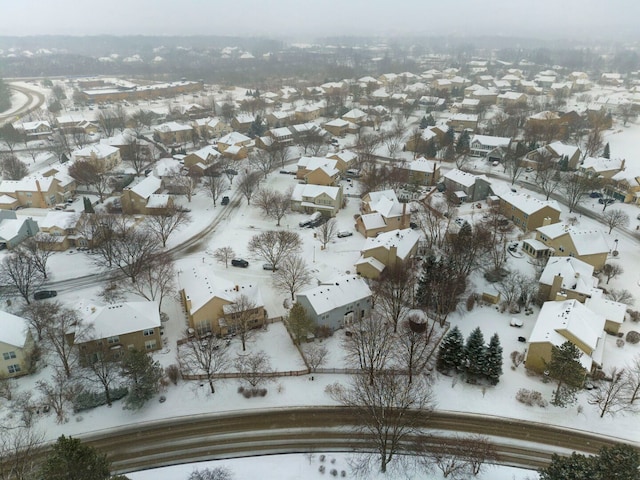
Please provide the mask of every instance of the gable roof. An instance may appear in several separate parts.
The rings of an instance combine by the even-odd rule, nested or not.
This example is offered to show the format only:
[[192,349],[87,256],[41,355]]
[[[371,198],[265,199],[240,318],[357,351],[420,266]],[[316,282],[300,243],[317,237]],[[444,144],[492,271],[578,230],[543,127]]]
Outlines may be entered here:
[[140,182],[134,186],[128,188],[132,192],[138,195],[142,198],[149,198],[149,196],[155,193],[160,188],[162,184],[162,180],[157,177],[153,175],[150,175],[144,179]]
[[546,285],[551,285],[555,276],[560,275],[562,278],[562,288],[585,294],[592,294],[596,288],[598,283],[597,278],[593,277],[594,268],[593,266],[574,257],[555,256],[549,258],[548,262],[539,279],[539,282]]
[[0,342],[20,348],[24,347],[27,340],[28,330],[28,325],[26,319],[23,318],[4,311],[0,311]]
[[371,291],[365,281],[361,278],[355,275],[342,275],[318,286],[298,293],[297,296],[301,296],[306,298],[317,315],[326,313],[336,308],[362,300],[371,296]]
[[563,235],[569,235],[579,255],[589,255],[607,252],[609,251],[609,246],[604,233],[600,230],[577,230],[563,223],[557,223],[537,228],[537,231],[549,238],[554,239],[558,238]]
[[508,191],[504,191],[497,194],[502,200],[528,215],[534,214],[546,207],[548,207],[559,212],[561,211],[558,203],[554,200],[541,200],[530,195]]
[[148,329],[160,327],[161,323],[158,305],[156,301],[143,301],[139,302],[128,302],[103,306],[85,306],[81,311],[84,316],[74,342],[84,342],[97,339],[102,339]]
[[363,252],[382,247],[387,250],[395,247],[397,250],[397,257],[403,260],[405,260],[411,251],[419,241],[421,234],[417,231],[407,228],[405,229],[400,229],[392,230],[388,232],[384,232],[375,237],[366,239],[365,244],[363,248]]

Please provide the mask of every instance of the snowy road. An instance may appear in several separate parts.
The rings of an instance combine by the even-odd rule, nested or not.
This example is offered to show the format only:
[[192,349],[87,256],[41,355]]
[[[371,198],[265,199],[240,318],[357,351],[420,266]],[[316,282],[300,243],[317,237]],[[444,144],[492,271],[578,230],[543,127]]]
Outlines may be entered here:
[[13,105],[11,109],[1,114],[0,115],[0,126],[1,126],[8,121],[12,122],[30,112],[40,107],[44,103],[45,99],[44,95],[34,90],[22,86],[18,86],[14,84],[8,84],[9,88],[17,92],[20,97],[18,105]]

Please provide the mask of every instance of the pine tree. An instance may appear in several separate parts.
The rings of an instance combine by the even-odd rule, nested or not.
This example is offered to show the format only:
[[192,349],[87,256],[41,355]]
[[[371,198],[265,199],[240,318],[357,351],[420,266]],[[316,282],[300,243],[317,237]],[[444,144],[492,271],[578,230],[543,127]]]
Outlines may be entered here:
[[292,305],[289,313],[288,320],[288,326],[291,334],[294,338],[294,341],[299,345],[303,339],[307,338],[307,335],[313,332],[316,326],[314,321],[307,313],[304,307],[297,302]]
[[62,435],[52,447],[41,468],[40,477],[49,480],[105,480],[110,478],[110,466],[105,455],[100,453],[93,447],[82,444],[80,440]]
[[95,213],[95,211],[93,207],[89,198],[87,197],[83,197],[84,212],[87,213]]
[[419,127],[421,129],[425,129],[429,126],[427,118],[424,116],[423,116],[420,122]]
[[442,142],[442,146],[445,147],[453,145],[455,141],[455,133],[453,129],[454,128],[449,127],[445,134],[445,135]]
[[475,379],[481,377],[487,370],[487,348],[486,348],[483,335],[479,327],[476,327],[471,333],[467,339],[464,349],[466,372],[470,379]]
[[460,371],[464,365],[464,339],[460,331],[457,326],[454,326],[443,339],[438,352],[437,361],[437,370],[446,373],[452,371]]
[[460,154],[469,152],[470,148],[470,136],[468,130],[464,130],[460,135],[457,141],[456,146],[456,153]]
[[502,354],[503,352],[498,335],[494,334],[491,338],[487,350],[487,369],[485,373],[486,378],[490,381],[492,385],[496,385],[499,381],[499,379],[503,372],[502,368],[503,364],[503,358]]
[[563,407],[571,403],[575,400],[575,392],[584,383],[585,371],[580,362],[582,353],[573,343],[566,341],[559,347],[553,346],[550,360],[547,366],[549,377],[557,381],[557,387],[553,394],[552,404]]
[[609,142],[607,142],[604,148],[603,155],[602,153],[603,158],[609,159],[610,157],[610,146]]
[[436,124],[435,119],[431,113],[427,116],[426,121],[427,119],[427,126],[435,126]]
[[140,408],[159,391],[159,382],[163,374],[163,370],[158,361],[154,361],[152,357],[143,351],[130,350],[122,360],[122,374],[129,380],[128,385],[129,392],[124,401],[126,409],[136,410]]

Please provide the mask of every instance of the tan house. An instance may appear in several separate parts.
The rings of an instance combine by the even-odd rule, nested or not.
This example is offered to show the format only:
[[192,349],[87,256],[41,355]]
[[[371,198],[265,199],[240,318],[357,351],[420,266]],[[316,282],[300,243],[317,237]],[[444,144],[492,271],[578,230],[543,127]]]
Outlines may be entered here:
[[203,167],[199,169],[203,171],[210,165],[220,158],[221,154],[213,145],[208,145],[196,151],[188,153],[183,160],[184,167],[191,170],[195,166],[199,164]]
[[321,212],[323,216],[334,217],[342,206],[343,202],[343,197],[342,186],[324,186],[309,184],[297,184],[293,190],[291,198],[291,210],[306,213],[310,213]]
[[300,122],[310,122],[320,117],[321,113],[320,107],[315,105],[303,105],[295,109],[294,115],[295,121]]
[[267,133],[273,140],[276,144],[281,145],[287,146],[293,144],[293,134],[289,128],[285,127],[278,128],[274,128],[270,129]]
[[347,170],[352,169],[357,160],[357,154],[351,151],[347,150],[343,150],[335,153],[327,153],[326,157],[337,161],[336,167],[341,173],[345,173]]
[[21,180],[5,180],[0,183],[0,209],[14,209],[18,207],[35,208],[47,208],[52,207],[56,204],[64,201],[64,192],[60,185],[60,181],[53,176],[43,177],[27,177]]
[[193,141],[193,136],[194,130],[192,126],[187,124],[182,124],[175,122],[168,122],[154,127],[154,135],[157,135],[162,143],[166,145],[179,144],[187,143]]
[[625,169],[625,159],[610,159],[602,157],[586,157],[579,168],[579,171],[589,177],[606,179],[610,179],[616,175],[616,174]]
[[153,301],[142,301],[111,304],[104,306],[88,306],[81,308],[80,313],[82,318],[75,330],[67,335],[67,342],[78,347],[81,361],[84,365],[96,361],[98,357],[105,354],[114,359],[120,359],[128,350],[148,351],[156,351],[163,347],[161,322],[158,302]]
[[408,228],[400,230],[399,229],[381,233],[375,237],[367,238],[364,246],[361,252],[361,257],[355,263],[357,273],[365,278],[376,278],[380,276],[385,268],[408,262],[416,253],[421,235],[418,231]]
[[526,106],[528,98],[526,94],[521,92],[514,92],[510,91],[497,95],[497,105],[507,109],[514,108],[522,106]]
[[447,122],[447,125],[452,128],[453,128],[456,133],[460,133],[464,130],[471,130],[473,133],[476,130],[478,122],[478,114],[472,114],[456,113],[458,114],[453,114]]
[[231,127],[234,131],[243,133],[247,133],[250,128],[252,123],[256,120],[255,116],[247,114],[241,114],[234,117],[231,121]]
[[31,355],[33,351],[34,344],[32,336],[29,330],[27,320],[23,318],[4,311],[0,311],[0,378],[11,378],[26,375],[30,372],[31,366]]
[[529,344],[525,361],[525,367],[541,374],[548,369],[547,365],[551,359],[552,347],[559,347],[567,341],[575,345],[581,352],[580,362],[586,373],[590,373],[603,366],[605,347],[605,326],[606,320],[604,316],[593,311],[585,305],[573,299],[571,300],[544,302],[529,338]]
[[593,266],[576,258],[567,256],[558,256],[549,258],[546,266],[539,279],[538,299],[542,302],[575,299],[582,303],[596,293],[602,291],[598,289],[599,279],[593,275],[594,271]]
[[78,233],[78,228],[83,214],[78,212],[50,211],[42,220],[38,220],[39,232],[35,236],[38,246],[44,250],[64,251],[71,247],[89,247],[89,241]]
[[220,138],[217,142],[217,149],[226,157],[236,160],[242,159],[247,157],[250,149],[254,142],[249,137],[237,132],[232,132]]
[[[152,196],[159,193],[162,188],[162,180],[151,174],[135,185],[124,188],[120,198],[123,213],[128,214],[145,214],[149,213],[148,204],[153,198]],[[151,208],[158,208],[154,204]]]
[[15,127],[16,130],[22,133],[30,140],[44,138],[52,134],[52,129],[50,123],[47,121],[33,121],[31,122],[25,122],[21,124],[17,124]]
[[626,203],[634,203],[640,205],[640,175],[638,175],[639,171],[632,172],[625,170],[619,172],[613,176],[605,186],[605,190],[606,194],[619,201]]
[[[556,223],[537,227],[535,239],[545,245],[548,249],[547,255],[571,256],[579,259],[593,266],[596,271],[600,271],[606,262],[608,254],[611,248],[604,234],[601,230],[577,230],[564,223]],[[522,247],[525,253],[531,254],[532,253]]]
[[406,171],[408,176],[408,180],[411,184],[428,186],[435,185],[438,181],[440,177],[440,166],[434,161],[425,159],[424,157],[419,157],[419,158],[401,165],[400,168]]
[[367,123],[368,117],[367,113],[359,109],[355,108],[342,115],[341,119],[354,124],[361,125]]
[[502,214],[513,222],[517,227],[526,232],[542,227],[545,223],[553,224],[558,223],[561,211],[556,201],[550,200],[543,201],[529,195],[509,191],[500,193],[498,195],[500,199],[500,210]]
[[[180,292],[182,303],[186,310],[189,327],[195,329],[201,333],[212,333],[218,335],[226,335],[234,332],[234,324],[243,314],[247,319],[248,324],[256,328],[263,326],[266,320],[267,315],[261,295],[257,285],[251,284],[240,285],[224,279],[210,276],[207,272],[196,265],[191,268],[184,269],[179,278],[181,288]],[[242,311],[242,304],[250,308]]]
[[374,237],[381,232],[387,232],[398,229],[406,229],[410,224],[411,213],[407,211],[406,203],[399,203],[396,193],[392,190],[385,190],[383,191],[371,192],[365,195],[362,200],[360,210],[361,214],[356,219],[356,228],[365,238]]
[[628,307],[625,303],[616,302],[605,297],[603,290],[599,290],[590,297],[585,300],[585,305],[592,311],[597,314],[604,316],[605,320],[604,330],[608,333],[614,335],[618,334],[621,326],[625,319],[626,313]]
[[350,132],[357,131],[358,127],[357,125],[353,123],[343,119],[339,118],[326,122],[323,126],[324,129],[332,135],[338,137],[342,137]]
[[293,116],[291,112],[279,111],[274,111],[266,115],[266,120],[268,125],[274,128],[286,126],[290,124]]
[[73,157],[76,161],[85,160],[93,163],[104,171],[108,171],[119,165],[122,159],[120,149],[114,146],[100,143],[88,146],[73,152]]
[[336,186],[340,177],[340,171],[337,167],[338,161],[324,157],[301,157],[297,164],[296,178],[304,181],[309,184],[328,186]]

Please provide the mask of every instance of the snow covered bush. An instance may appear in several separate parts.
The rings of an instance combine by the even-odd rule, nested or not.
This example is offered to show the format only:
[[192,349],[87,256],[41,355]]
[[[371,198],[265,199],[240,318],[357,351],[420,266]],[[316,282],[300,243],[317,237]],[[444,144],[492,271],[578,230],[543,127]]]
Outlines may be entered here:
[[176,386],[180,377],[180,372],[179,367],[175,364],[171,364],[165,368],[165,373],[170,381]]
[[520,389],[516,395],[516,400],[526,405],[531,406],[538,406],[544,408],[548,406],[548,402],[545,400],[540,392],[526,389]]
[[636,344],[640,342],[640,333],[636,331],[629,331],[626,336],[626,340],[627,342],[632,344]]
[[622,348],[625,344],[625,341],[623,339],[619,338],[617,339],[616,340],[616,345],[618,348]]

